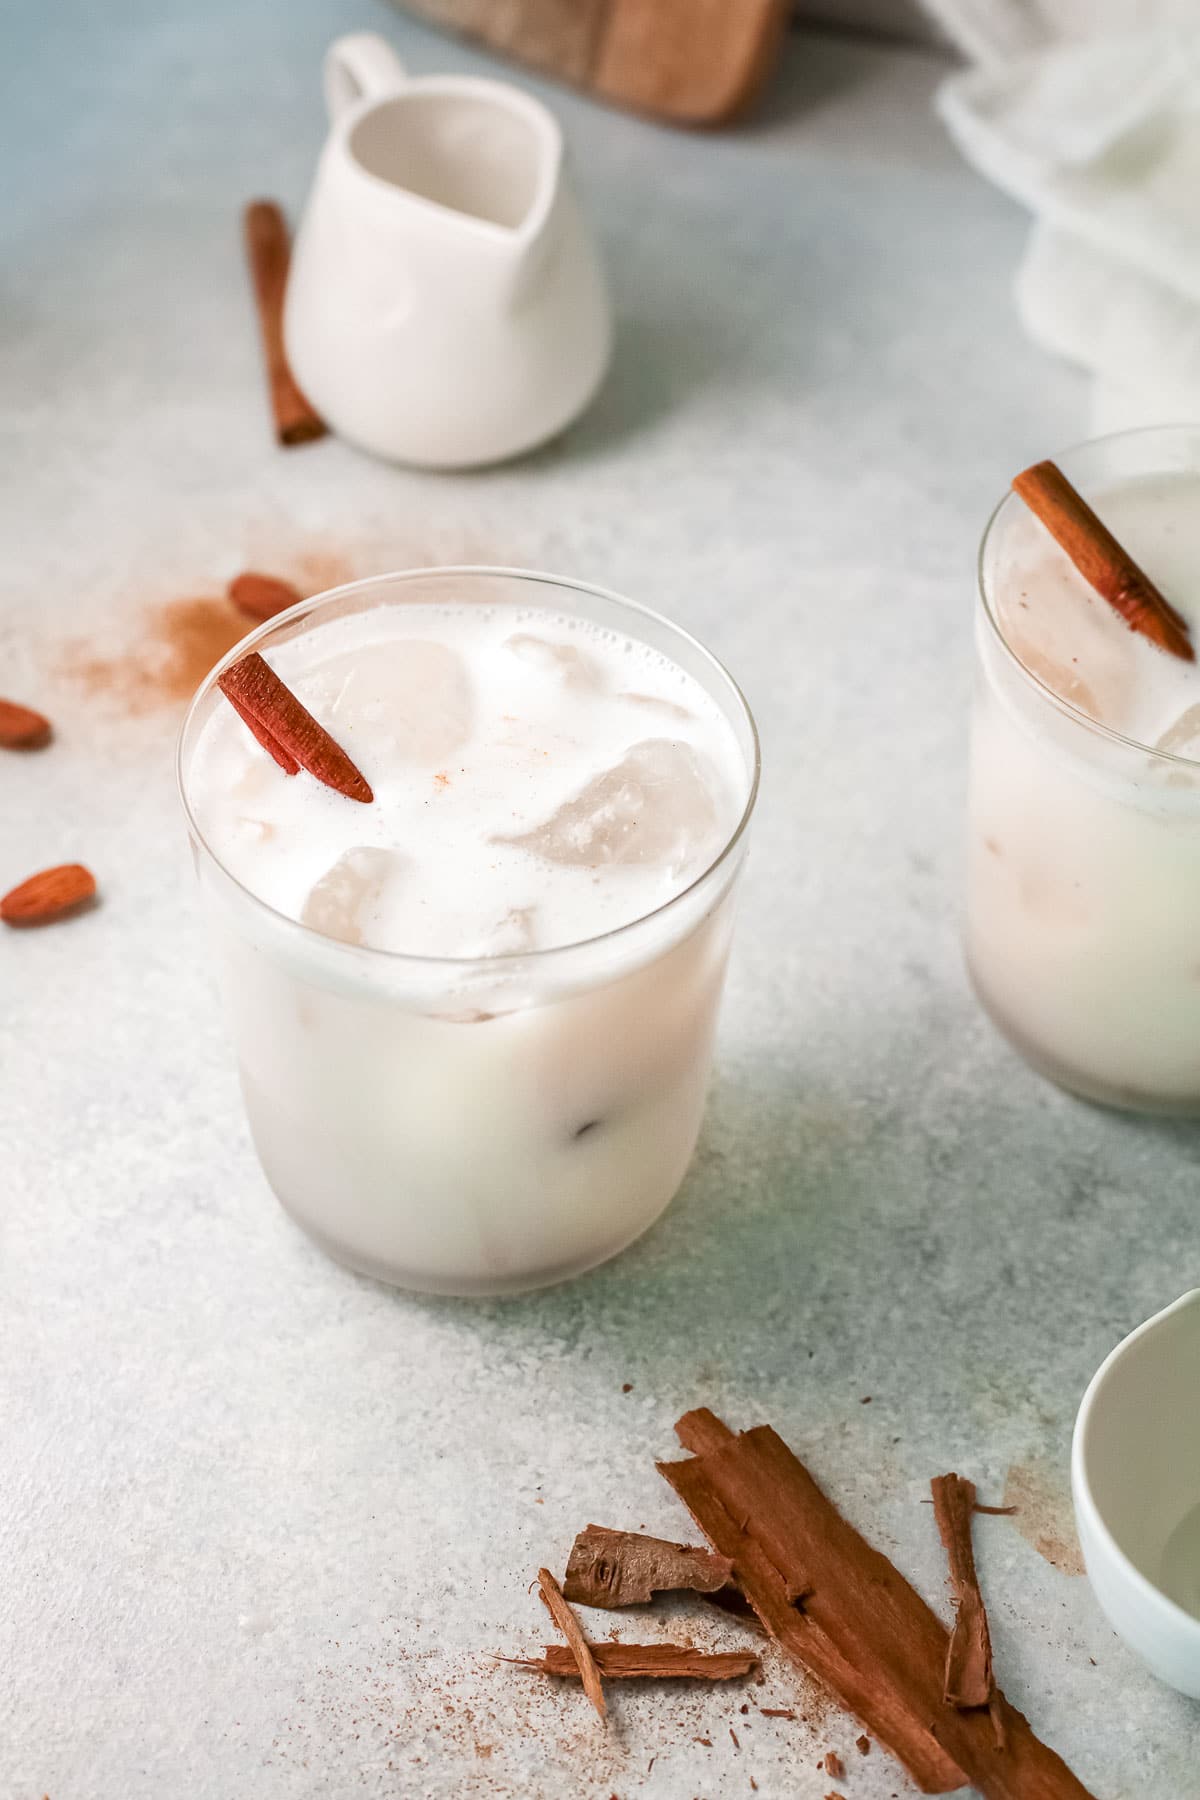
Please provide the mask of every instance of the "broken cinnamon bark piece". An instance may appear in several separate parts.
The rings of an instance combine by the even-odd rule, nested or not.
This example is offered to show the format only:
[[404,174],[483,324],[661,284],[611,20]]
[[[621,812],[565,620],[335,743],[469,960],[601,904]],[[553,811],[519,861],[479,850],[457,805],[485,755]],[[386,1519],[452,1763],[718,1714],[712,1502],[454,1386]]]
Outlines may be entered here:
[[1036,1738],[1024,1718],[996,1692],[995,1704],[1006,1733],[1006,1747],[998,1750],[988,1710],[961,1711],[946,1705],[943,1691],[949,1632],[889,1560],[863,1539],[822,1492],[807,1470],[769,1426],[734,1434],[708,1410],[687,1413],[675,1429],[691,1458],[658,1466],[717,1551],[733,1560],[735,1579],[786,1656],[818,1678],[903,1763],[924,1793],[944,1793],[973,1783],[986,1800],[1092,1800],[1087,1791],[1056,1754]]
[[575,1537],[563,1584],[564,1597],[570,1602],[602,1608],[616,1608],[649,1602],[655,1592],[686,1589],[709,1595],[729,1584],[732,1567],[729,1559],[704,1548],[681,1545],[647,1535],[614,1530],[590,1524]]
[[577,1619],[567,1603],[555,1578],[547,1568],[541,1567],[537,1573],[542,1600],[567,1641],[568,1652],[587,1696],[602,1721],[606,1718],[606,1707],[594,1650],[587,1640]]
[[[751,1652],[701,1652],[684,1646],[669,1644],[649,1644],[596,1643],[589,1646],[600,1675],[607,1679],[677,1679],[723,1681],[744,1677],[757,1671],[760,1659]],[[522,1668],[552,1676],[580,1679],[580,1671],[571,1650],[563,1645],[546,1646],[541,1659],[512,1659]]]
[[976,1570],[971,1533],[971,1517],[975,1499],[975,1484],[955,1473],[933,1478],[931,1485],[936,1523],[948,1559],[950,1579],[956,1597],[956,1614],[950,1637],[945,1673],[944,1697],[947,1703],[960,1708],[989,1706],[995,1689],[988,1622]]

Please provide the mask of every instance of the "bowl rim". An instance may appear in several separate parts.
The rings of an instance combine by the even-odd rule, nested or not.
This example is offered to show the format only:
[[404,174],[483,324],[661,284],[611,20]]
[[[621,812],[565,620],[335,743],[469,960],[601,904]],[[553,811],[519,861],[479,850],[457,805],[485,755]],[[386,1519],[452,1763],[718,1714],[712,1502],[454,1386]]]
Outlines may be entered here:
[[1159,1628],[1193,1639],[1196,1652],[1200,1656],[1200,1620],[1168,1595],[1135,1564],[1109,1527],[1092,1487],[1088,1467],[1088,1433],[1109,1376],[1127,1352],[1181,1311],[1200,1308],[1200,1286],[1190,1289],[1137,1326],[1113,1347],[1091,1378],[1078,1410],[1072,1438],[1071,1479],[1077,1523],[1099,1540],[1125,1585],[1137,1591],[1146,1604],[1159,1613]]

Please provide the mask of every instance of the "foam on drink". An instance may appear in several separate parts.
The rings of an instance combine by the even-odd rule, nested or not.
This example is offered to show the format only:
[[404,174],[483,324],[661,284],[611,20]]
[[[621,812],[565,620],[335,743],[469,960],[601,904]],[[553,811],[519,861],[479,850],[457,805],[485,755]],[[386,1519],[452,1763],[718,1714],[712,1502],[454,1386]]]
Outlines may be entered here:
[[281,677],[366,773],[376,796],[371,806],[350,802],[303,775],[289,778],[265,755],[230,707],[215,710],[197,746],[191,782],[197,818],[212,849],[235,878],[277,910],[343,941],[422,956],[485,957],[545,949],[594,937],[656,910],[703,873],[730,837],[745,802],[747,774],[729,724],[698,681],[650,647],[582,620],[514,607],[406,605],[328,621],[271,648],[269,658]]

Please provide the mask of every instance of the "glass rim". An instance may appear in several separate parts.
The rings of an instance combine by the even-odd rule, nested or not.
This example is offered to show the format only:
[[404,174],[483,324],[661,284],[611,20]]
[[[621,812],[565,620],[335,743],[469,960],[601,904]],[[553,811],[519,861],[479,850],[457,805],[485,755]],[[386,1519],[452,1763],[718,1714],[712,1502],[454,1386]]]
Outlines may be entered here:
[[[380,966],[462,972],[489,969],[509,971],[523,964],[539,965],[611,943],[663,917],[692,897],[727,863],[747,831],[758,797],[761,773],[761,743],[755,717],[740,686],[721,660],[688,630],[653,609],[599,585],[540,571],[500,565],[433,565],[366,576],[307,597],[269,619],[239,640],[208,672],[190,700],[176,739],[175,770],[177,789],[189,830],[209,859],[252,908],[291,934],[359,967]],[[490,956],[447,956],[350,944],[332,937],[283,912],[249,888],[230,870],[201,829],[188,795],[184,761],[185,747],[195,716],[226,668],[267,641],[273,633],[328,603],[371,588],[430,576],[501,577],[547,585],[607,601],[683,640],[728,687],[746,722],[752,748],[747,795],[738,820],[713,859],[680,891],[647,912],[592,936],[533,950],[501,952]]]
[[[1025,664],[1008,639],[998,617],[985,574],[985,559],[997,524],[1008,506],[1025,504],[1010,486],[992,509],[981,536],[976,561],[977,596],[984,615],[1000,648],[1023,680],[1048,704],[1068,719],[1086,728],[1091,733],[1120,747],[1194,771],[1200,764],[1200,758],[1191,758],[1156,747],[1099,720],[1063,697]],[[1056,462],[1103,445],[1145,438],[1165,438],[1180,432],[1200,433],[1200,422],[1179,421],[1171,425],[1140,426],[1079,440],[1055,453]]]

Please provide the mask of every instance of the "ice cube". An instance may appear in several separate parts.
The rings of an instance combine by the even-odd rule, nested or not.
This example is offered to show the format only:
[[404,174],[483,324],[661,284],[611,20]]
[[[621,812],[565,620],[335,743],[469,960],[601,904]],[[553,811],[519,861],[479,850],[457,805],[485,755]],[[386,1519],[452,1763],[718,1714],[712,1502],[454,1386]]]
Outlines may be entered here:
[[1193,704],[1186,709],[1157,740],[1154,747],[1158,750],[1200,762],[1200,704]]
[[540,671],[558,677],[565,685],[593,688],[600,686],[601,674],[598,664],[576,646],[545,639],[530,633],[517,633],[504,640],[504,647],[521,660]]
[[465,943],[460,953],[465,957],[484,957],[521,954],[535,949],[536,921],[536,908],[532,906],[511,908],[492,924],[483,928],[474,939]]
[[625,690],[618,696],[621,700],[643,708],[653,709],[680,720],[687,720],[696,716],[685,707],[664,697]]
[[542,825],[510,841],[552,862],[573,866],[653,863],[677,875],[712,856],[718,847],[719,829],[715,775],[707,763],[690,746],[662,739],[648,739],[632,746],[620,763],[594,778]]
[[1015,585],[999,595],[997,612],[1003,634],[1021,663],[1054,693],[1095,720],[1120,729],[1128,723],[1139,682],[1139,646],[1134,634],[1108,605],[1090,591],[1072,569],[1062,576],[1052,568],[1042,567],[1027,574],[1022,585]]
[[1057,660],[1030,641],[1019,638],[1010,638],[1012,647],[1025,668],[1053,692],[1096,721],[1103,719],[1101,704],[1092,688],[1070,663]]
[[1164,786],[1191,788],[1200,787],[1200,704],[1193,704],[1184,710],[1156,741],[1154,748],[1171,756],[1187,759],[1197,764],[1194,769],[1178,764],[1157,760],[1151,764],[1151,773],[1157,782]]
[[272,793],[282,772],[273,760],[261,754],[247,732],[245,741],[250,753],[249,758],[242,770],[231,783],[228,790],[228,799],[231,806],[246,809],[248,815],[254,816],[258,809],[269,810],[272,804]]
[[437,765],[463,745],[473,728],[473,695],[465,661],[451,647],[432,641],[398,639],[333,657],[318,670],[318,684],[325,699],[312,707],[353,757],[369,748],[403,761]]
[[349,944],[360,945],[379,944],[378,910],[389,885],[402,877],[410,865],[407,858],[392,850],[359,846],[346,851],[315,883],[302,906],[301,921],[312,929]]

